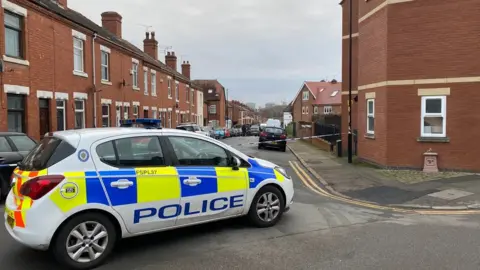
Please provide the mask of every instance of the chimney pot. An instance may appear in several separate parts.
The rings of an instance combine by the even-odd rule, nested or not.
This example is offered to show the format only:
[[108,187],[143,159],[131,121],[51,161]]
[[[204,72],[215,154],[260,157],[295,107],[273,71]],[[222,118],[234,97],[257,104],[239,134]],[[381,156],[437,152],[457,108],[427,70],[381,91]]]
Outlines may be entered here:
[[176,72],[177,68],[177,57],[176,57],[174,52],[168,52],[165,58],[165,62],[167,66],[175,70]]
[[104,12],[101,14],[102,20],[102,27],[109,31],[115,35],[120,38],[122,37],[122,17],[119,13],[112,11],[106,11],[108,12]]
[[189,65],[188,61],[183,61],[183,64],[181,66],[182,70],[182,74],[189,79],[190,79],[191,72],[190,67],[190,63]]
[[151,39],[154,40],[155,40],[155,31],[152,31],[151,34]]
[[146,38],[144,39],[148,40],[150,37],[150,36],[149,32],[146,32],[145,34]]

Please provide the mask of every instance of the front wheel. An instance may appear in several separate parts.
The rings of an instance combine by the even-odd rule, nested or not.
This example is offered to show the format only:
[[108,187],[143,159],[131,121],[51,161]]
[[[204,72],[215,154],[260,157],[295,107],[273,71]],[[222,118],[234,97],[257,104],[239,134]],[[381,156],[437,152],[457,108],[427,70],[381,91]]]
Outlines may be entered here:
[[85,213],[77,216],[68,221],[61,227],[56,237],[52,242],[51,250],[56,260],[71,269],[92,269],[102,264],[111,252],[117,239],[116,231],[114,226],[110,220],[104,215],[97,213]]
[[248,217],[250,221],[254,226],[262,228],[274,226],[280,219],[283,214],[285,206],[285,202],[283,197],[279,189],[273,186],[265,186],[257,192],[253,200],[249,210]]

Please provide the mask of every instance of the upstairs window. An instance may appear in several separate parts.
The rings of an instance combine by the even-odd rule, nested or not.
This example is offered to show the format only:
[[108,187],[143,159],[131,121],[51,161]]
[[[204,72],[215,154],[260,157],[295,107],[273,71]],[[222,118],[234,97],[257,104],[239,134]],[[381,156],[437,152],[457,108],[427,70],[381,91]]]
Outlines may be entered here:
[[109,72],[109,63],[110,55],[109,53],[105,51],[101,51],[101,80],[106,82],[110,81]]
[[4,13],[5,38],[5,52],[6,56],[24,59],[23,40],[23,17],[5,10]]
[[132,65],[132,85],[134,89],[138,89],[138,63],[133,62]]
[[151,73],[151,92],[152,96],[157,96],[156,87],[156,75],[155,73]]
[[179,83],[176,83],[175,93],[176,101],[179,101]]
[[167,83],[168,85],[168,97],[171,98],[172,98],[172,93],[171,84],[171,80],[169,79]]
[[309,92],[308,91],[304,91],[303,93],[303,97],[302,100],[305,100],[303,101],[308,100],[309,100]]
[[334,111],[333,110],[332,106],[324,106],[324,114],[330,114]]
[[81,39],[77,37],[73,37],[74,55],[74,70],[77,71],[84,72],[84,41]]
[[148,95],[149,94],[148,89],[149,82],[148,81],[148,70],[144,70],[144,95]]

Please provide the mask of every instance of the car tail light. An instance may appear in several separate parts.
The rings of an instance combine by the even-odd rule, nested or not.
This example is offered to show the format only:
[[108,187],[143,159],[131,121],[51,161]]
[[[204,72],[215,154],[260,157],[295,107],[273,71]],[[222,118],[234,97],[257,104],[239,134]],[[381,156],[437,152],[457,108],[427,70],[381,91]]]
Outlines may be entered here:
[[36,200],[42,197],[54,188],[61,182],[65,179],[63,175],[51,175],[49,176],[42,176],[33,178],[29,180],[22,185],[20,189],[20,194],[26,196],[30,197],[32,200]]
[[283,134],[279,137],[282,139],[286,139],[286,135],[284,134]]
[[266,137],[267,133],[266,135],[266,132],[261,132],[260,135],[262,137]]

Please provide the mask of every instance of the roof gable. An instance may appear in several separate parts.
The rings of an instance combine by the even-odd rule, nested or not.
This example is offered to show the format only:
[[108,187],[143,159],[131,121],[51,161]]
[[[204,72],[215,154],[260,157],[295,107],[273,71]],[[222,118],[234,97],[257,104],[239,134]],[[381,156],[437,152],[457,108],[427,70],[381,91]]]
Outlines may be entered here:
[[296,101],[299,96],[301,92],[305,91],[307,88],[311,94],[315,100],[316,98],[316,96],[314,92],[312,92],[312,91],[308,85],[308,82],[306,81],[302,83],[302,85],[296,95],[292,102],[292,103]]

